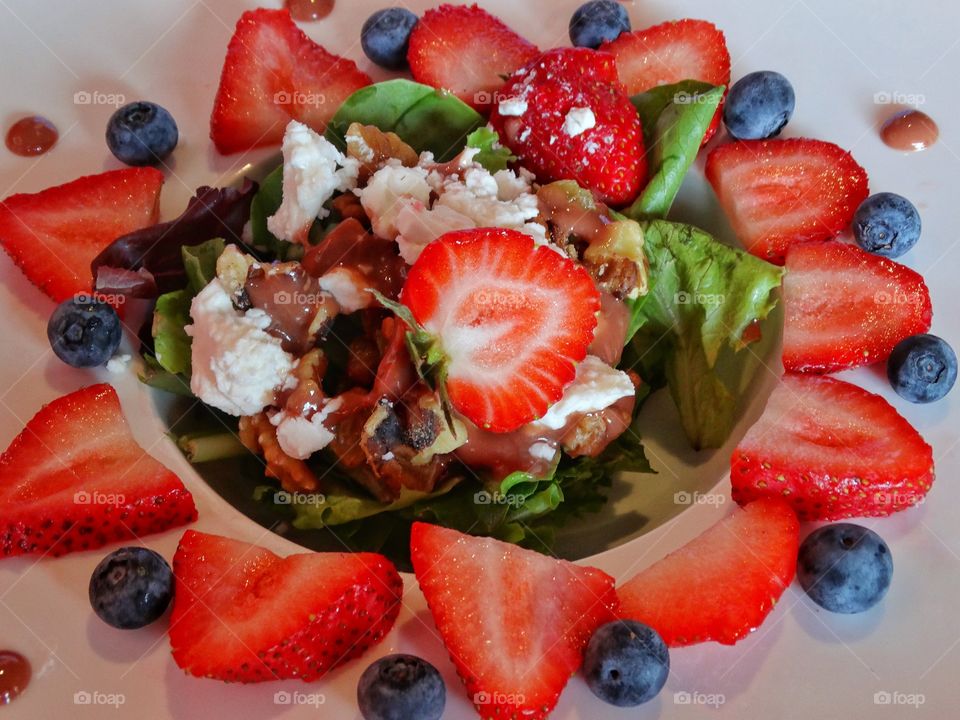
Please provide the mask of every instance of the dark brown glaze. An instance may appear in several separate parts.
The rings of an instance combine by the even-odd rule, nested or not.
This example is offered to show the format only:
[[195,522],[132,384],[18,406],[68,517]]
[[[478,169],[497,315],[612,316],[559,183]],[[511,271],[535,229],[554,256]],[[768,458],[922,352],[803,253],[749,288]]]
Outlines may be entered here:
[[266,331],[280,339],[283,349],[296,355],[301,355],[314,346],[316,338],[310,331],[311,325],[319,312],[325,309],[332,319],[338,309],[332,297],[320,289],[316,279],[308,274],[297,262],[274,267],[255,266],[250,269],[244,289],[252,307],[261,309],[270,316],[272,322]]
[[305,22],[320,20],[330,15],[335,5],[335,0],[285,0],[284,4],[294,20]]
[[336,268],[342,268],[356,273],[366,286],[375,289],[389,298],[396,298],[403,286],[406,274],[406,264],[400,256],[396,243],[371,235],[357,219],[349,218],[339,223],[319,244],[307,250],[302,262],[309,274],[317,278]]
[[8,704],[21,695],[28,685],[32,676],[32,669],[30,663],[24,656],[17,652],[9,650],[0,650],[0,706]]
[[593,341],[588,349],[588,354],[596,356],[608,364],[615,367],[619,364],[621,358],[630,321],[630,312],[624,303],[608,293],[600,293],[601,307]]
[[938,126],[930,116],[918,110],[907,110],[896,113],[883,123],[880,132],[881,140],[888,146],[894,149],[906,152],[914,152],[923,150],[935,144],[939,136]]
[[6,136],[6,147],[15,154],[28,157],[36,156],[46,153],[55,145],[59,137],[58,131],[52,122],[41,116],[35,115],[22,118],[13,124],[8,130]]

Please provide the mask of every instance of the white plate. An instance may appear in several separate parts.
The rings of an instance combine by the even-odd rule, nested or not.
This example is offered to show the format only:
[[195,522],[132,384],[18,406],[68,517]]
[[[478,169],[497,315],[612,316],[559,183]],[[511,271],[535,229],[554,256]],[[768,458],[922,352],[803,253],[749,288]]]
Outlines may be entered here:
[[[897,566],[893,586],[883,604],[862,616],[840,617],[817,611],[793,585],[758,633],[733,648],[711,644],[673,651],[669,684],[658,699],[639,709],[618,711],[595,700],[578,677],[571,681],[554,715],[559,720],[578,718],[730,717],[953,717],[960,693],[955,677],[960,661],[960,617],[954,602],[960,591],[960,523],[956,523],[960,394],[924,408],[897,399],[876,368],[849,373],[852,380],[888,398],[934,445],[939,478],[926,505],[889,519],[868,522],[890,543]],[[626,2],[635,28],[679,17],[702,17],[716,22],[727,34],[735,78],[755,69],[778,69],[793,81],[799,102],[787,134],[819,137],[849,148],[870,173],[872,189],[897,191],[913,199],[923,214],[924,239],[904,260],[927,276],[936,312],[933,330],[960,346],[960,316],[956,315],[958,205],[955,195],[960,104],[955,88],[960,6],[935,1],[857,4],[831,0]],[[178,212],[197,185],[229,182],[249,163],[261,162],[271,151],[220,158],[207,140],[208,117],[228,37],[239,14],[254,3],[223,0],[146,2],[48,3],[0,0],[2,113],[4,128],[21,114],[39,112],[53,119],[63,133],[54,151],[34,161],[5,154],[0,196],[36,190],[118,165],[104,147],[103,133],[112,105],[73,103],[77,91],[157,100],[170,109],[181,127],[181,141],[162,196],[165,217]],[[474,719],[412,577],[406,577],[405,607],[395,629],[377,650],[316,684],[284,683],[242,687],[184,677],[169,656],[163,625],[137,632],[111,631],[92,615],[85,596],[89,574],[103,553],[90,551],[56,559],[11,559],[0,562],[0,645],[22,651],[34,664],[35,678],[27,693],[2,713],[12,718],[114,717],[119,718],[356,717],[355,682],[368,660],[396,649],[424,655],[442,670],[449,689],[446,719]],[[206,487],[164,435],[150,397],[133,377],[70,370],[51,356],[43,329],[52,305],[4,258],[0,259],[2,323],[0,350],[0,446],[5,446],[43,402],[98,379],[115,384],[139,442],[183,477],[196,496],[201,518],[196,527],[291,551],[295,547],[247,520]],[[725,452],[706,459],[676,454],[682,446],[676,427],[670,404],[664,397],[644,410],[652,439],[647,443],[660,474],[646,479],[652,496],[671,498],[679,481],[727,493]],[[690,539],[727,512],[727,505],[696,504],[653,531],[589,561],[621,580]],[[874,99],[912,95],[940,124],[943,139],[931,150],[911,157],[887,150],[877,138],[876,126],[893,108]],[[579,0],[486,1],[482,3],[543,47],[566,43],[566,22]],[[381,79],[359,51],[359,27],[370,12],[387,3],[373,0],[341,1],[329,19],[302,27],[331,50],[352,57]],[[726,228],[699,170],[688,180],[676,215]],[[758,412],[780,369],[773,362],[755,389],[739,434]],[[75,692],[123,696],[118,708],[75,705]],[[181,530],[149,538],[147,544],[171,558]],[[293,699],[322,705],[277,704],[276,692],[302,693]],[[419,12],[431,2],[409,2]]]

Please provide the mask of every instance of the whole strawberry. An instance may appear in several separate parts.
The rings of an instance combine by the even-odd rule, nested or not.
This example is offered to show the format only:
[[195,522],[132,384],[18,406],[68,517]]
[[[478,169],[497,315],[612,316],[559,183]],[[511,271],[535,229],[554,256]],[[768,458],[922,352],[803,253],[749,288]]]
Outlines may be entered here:
[[640,120],[618,77],[613,55],[584,48],[559,48],[547,52],[514,73],[501,90],[489,118],[502,140],[543,183],[569,178],[594,191],[601,200],[612,205],[625,205],[638,194],[646,178],[647,169]]

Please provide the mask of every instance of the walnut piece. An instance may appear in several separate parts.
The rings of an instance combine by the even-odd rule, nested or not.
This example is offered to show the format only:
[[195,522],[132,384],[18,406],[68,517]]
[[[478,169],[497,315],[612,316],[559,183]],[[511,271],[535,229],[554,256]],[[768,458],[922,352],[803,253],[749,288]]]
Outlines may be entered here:
[[354,122],[348,128],[346,135],[347,155],[359,161],[361,165],[358,181],[363,182],[390,159],[398,159],[406,168],[418,165],[419,155],[395,133],[385,132],[374,126]]

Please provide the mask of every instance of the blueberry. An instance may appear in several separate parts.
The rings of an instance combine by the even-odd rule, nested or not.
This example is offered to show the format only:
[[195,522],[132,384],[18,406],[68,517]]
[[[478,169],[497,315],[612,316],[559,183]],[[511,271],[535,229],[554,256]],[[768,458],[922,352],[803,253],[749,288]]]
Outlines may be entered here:
[[120,629],[140,628],[156,620],[164,613],[173,595],[173,577],[170,567],[164,558],[154,551],[141,547],[124,547],[109,554],[101,561],[92,573],[89,586],[89,599],[94,611],[105,623]]
[[886,544],[876,533],[864,527],[849,523],[837,523],[816,529],[804,540],[799,549],[797,577],[802,587],[815,603],[832,612],[849,614],[863,612],[881,600],[890,585],[893,568],[892,556]]
[[49,319],[47,327],[47,337],[55,354],[64,362],[74,367],[92,367],[105,364],[113,355],[119,345],[122,333],[120,321],[115,310],[105,302],[91,297],[78,296],[63,302],[56,308]]
[[904,254],[914,246],[919,239],[921,230],[921,218],[916,208],[908,199],[893,193],[885,192],[872,195],[862,202],[855,213],[852,226],[856,243],[865,251],[894,259]]
[[150,102],[139,101],[122,106],[116,110],[108,121],[106,133],[106,141],[110,150],[117,159],[128,165],[137,166],[156,165],[165,159],[176,147],[178,140],[178,128],[171,114],[161,106]]
[[892,387],[902,398],[915,403],[929,403],[943,398],[952,388],[957,378],[958,370],[957,356],[951,346],[941,338],[930,334],[921,334],[904,339],[897,344],[888,359],[887,366],[887,374]]
[[627,10],[622,5],[614,0],[591,0],[578,8],[571,17],[569,24],[569,33],[572,44],[578,47],[598,48],[603,42],[614,40],[623,33],[632,30]]
[[647,702],[657,695],[664,685],[669,674],[670,662],[668,649],[657,632],[644,624],[629,619],[607,623],[596,630],[586,649],[583,668],[587,684],[595,695],[606,702],[619,707],[631,707]]
[[443,680],[435,667],[427,661],[412,655],[396,654],[381,658],[373,663],[363,672],[358,683],[357,695],[360,710],[364,720],[438,720],[442,715],[445,704],[446,689]]
[[758,71],[746,75],[731,86],[723,109],[723,119],[728,131],[734,138],[744,140],[769,138],[778,135],[792,116],[795,106],[795,94],[790,82],[782,74],[772,71]]
[[365,21],[361,31],[361,44],[364,52],[371,61],[387,69],[398,70],[407,67],[407,54],[411,32],[418,21],[418,16],[406,8],[394,7],[375,12]]

